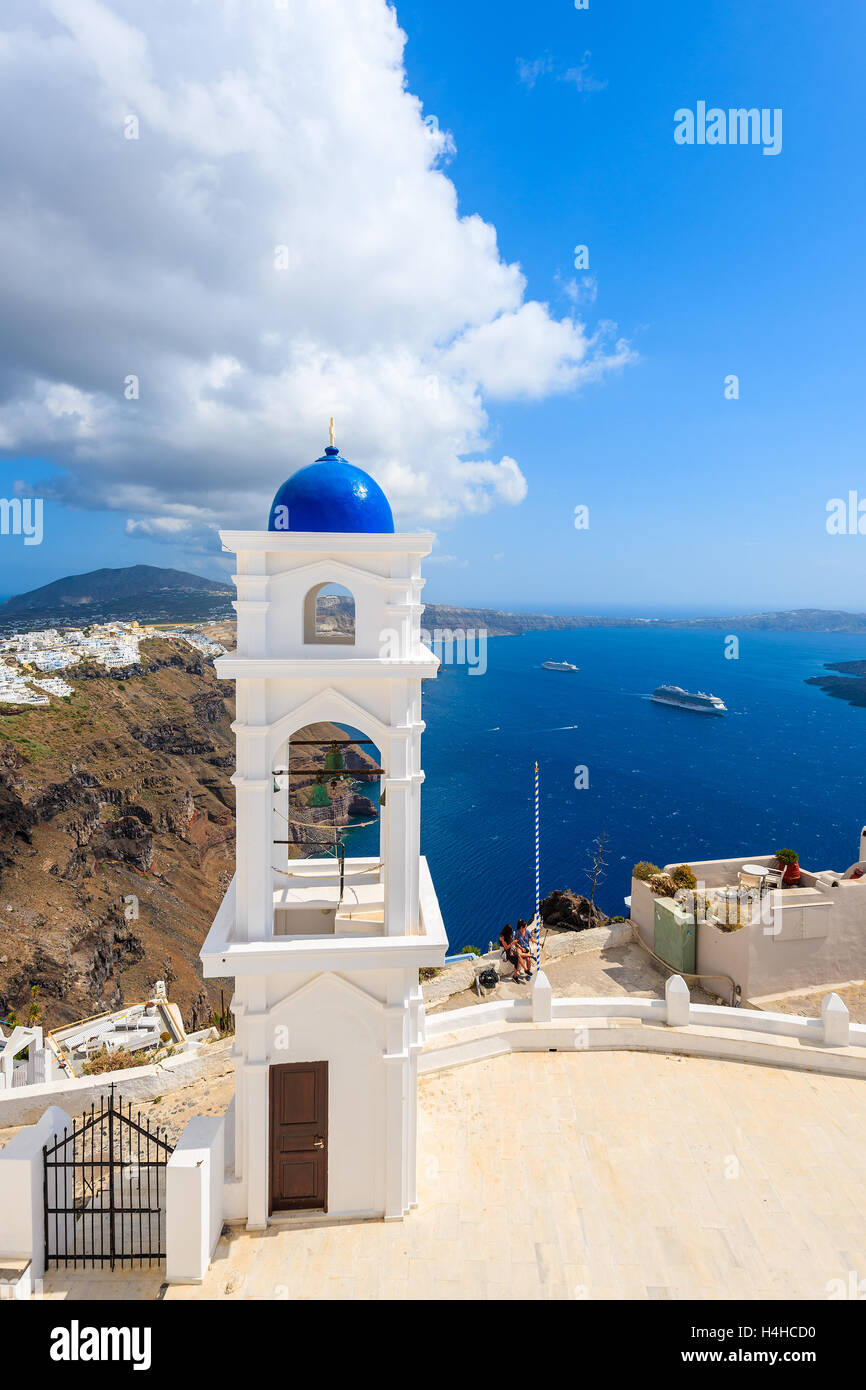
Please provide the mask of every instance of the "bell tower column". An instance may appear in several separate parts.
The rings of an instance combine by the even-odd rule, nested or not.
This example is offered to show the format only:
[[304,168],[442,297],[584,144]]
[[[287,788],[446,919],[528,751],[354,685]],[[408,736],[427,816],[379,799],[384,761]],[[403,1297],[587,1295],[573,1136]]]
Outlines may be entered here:
[[[397,533],[387,498],[373,478],[341,457],[332,434],[323,457],[293,473],[274,497],[266,531],[222,531],[223,547],[237,556],[238,648],[216,662],[219,679],[236,682],[237,873],[201,952],[207,978],[234,977],[236,1095],[233,1160],[223,1191],[228,1215],[258,1229],[279,1213],[314,1212],[318,1217],[400,1219],[416,1199],[418,1053],[422,1045],[423,1004],[418,984],[419,969],[442,965],[448,941],[427,863],[420,856],[422,680],[435,677],[439,663],[420,633],[421,562],[435,539],[426,533]],[[283,816],[318,825],[309,778],[355,780],[338,748],[357,739],[379,747],[382,781],[379,856],[362,853],[353,815],[333,815],[345,837],[345,861],[336,863],[332,846],[314,845],[303,830],[305,854],[297,860],[273,843],[292,834]],[[318,724],[331,751],[312,768],[304,753],[291,770],[306,779],[289,807],[287,739],[307,748],[302,730]],[[274,892],[279,900],[279,934],[274,934]]]
[[236,789],[236,834],[237,840],[236,923],[238,939],[254,941],[268,939],[273,933],[273,781],[268,742],[269,729],[265,721],[266,705],[266,682],[262,680],[238,681],[238,719],[233,726],[236,735],[237,770],[231,779]]

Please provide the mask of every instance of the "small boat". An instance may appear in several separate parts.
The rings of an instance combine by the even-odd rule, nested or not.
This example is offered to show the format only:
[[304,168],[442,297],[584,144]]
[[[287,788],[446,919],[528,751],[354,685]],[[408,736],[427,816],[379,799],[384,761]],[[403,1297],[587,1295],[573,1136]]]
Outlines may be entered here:
[[568,662],[560,662],[548,660],[542,663],[543,669],[559,671],[563,671],[574,672],[578,670],[578,666]]
[[726,706],[720,697],[702,692],[692,693],[674,685],[664,685],[657,688],[650,697],[652,701],[683,709],[715,715],[723,715],[726,711]]

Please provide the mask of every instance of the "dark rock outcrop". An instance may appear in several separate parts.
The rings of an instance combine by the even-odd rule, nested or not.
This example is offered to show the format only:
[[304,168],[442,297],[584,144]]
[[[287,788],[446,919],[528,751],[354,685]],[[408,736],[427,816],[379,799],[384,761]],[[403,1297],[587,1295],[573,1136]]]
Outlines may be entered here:
[[126,815],[104,827],[100,839],[91,841],[90,848],[98,860],[107,859],[119,860],[143,872],[147,872],[153,865],[155,851],[153,837],[149,829],[134,815]]
[[598,907],[590,903],[587,898],[570,890],[554,890],[541,902],[541,916],[545,926],[581,931],[606,925],[609,919]]

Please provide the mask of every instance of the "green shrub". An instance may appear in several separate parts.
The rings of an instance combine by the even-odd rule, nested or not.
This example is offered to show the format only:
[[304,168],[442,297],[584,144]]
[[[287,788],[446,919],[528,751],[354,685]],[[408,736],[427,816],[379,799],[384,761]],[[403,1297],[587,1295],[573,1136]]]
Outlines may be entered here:
[[659,874],[661,871],[659,866],[648,861],[640,861],[634,865],[632,873],[634,878],[643,881],[647,881],[654,876]]
[[776,852],[775,857],[777,861],[780,865],[789,865],[798,862],[798,852],[788,848],[783,848]]
[[464,954],[480,957],[482,954],[481,950],[477,946],[467,945],[461,949],[461,953]]
[[695,889],[697,886],[697,879],[689,864],[681,864],[672,870],[670,877],[678,888]]

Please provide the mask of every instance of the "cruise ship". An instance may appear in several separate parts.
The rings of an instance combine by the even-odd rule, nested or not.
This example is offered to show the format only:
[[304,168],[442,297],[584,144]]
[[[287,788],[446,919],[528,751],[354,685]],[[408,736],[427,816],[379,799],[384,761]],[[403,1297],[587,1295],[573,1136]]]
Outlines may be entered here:
[[674,685],[662,685],[657,688],[650,697],[652,701],[707,714],[720,715],[726,713],[726,706],[720,697],[702,692],[692,693]]
[[559,671],[566,671],[573,672],[579,670],[578,666],[566,661],[560,661],[548,660],[542,663],[543,669]]

